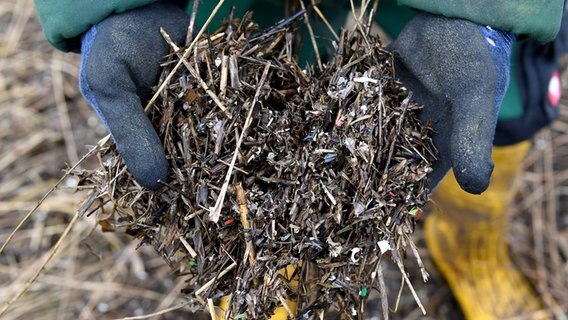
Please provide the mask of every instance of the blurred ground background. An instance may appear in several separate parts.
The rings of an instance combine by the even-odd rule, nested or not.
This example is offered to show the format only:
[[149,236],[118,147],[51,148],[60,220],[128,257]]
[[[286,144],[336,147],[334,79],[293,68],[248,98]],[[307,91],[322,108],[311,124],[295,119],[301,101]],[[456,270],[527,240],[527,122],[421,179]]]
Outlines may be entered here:
[[[0,243],[4,242],[19,221],[55,183],[63,174],[67,165],[74,163],[107,132],[77,90],[78,56],[54,51],[44,39],[34,13],[33,0],[1,0],[0,5]],[[60,251],[27,293],[1,319],[110,319],[140,316],[175,306],[185,301],[179,294],[184,279],[175,277],[151,248],[141,247],[122,233],[102,233],[93,218],[83,218],[75,225]],[[568,313],[568,214],[568,108],[562,107],[563,119],[536,136],[533,150],[527,159],[518,198],[510,213],[514,219],[510,234],[515,260],[531,280],[550,310],[559,315]],[[67,225],[86,195],[71,188],[76,183],[70,177],[55,193],[50,196],[0,256],[0,306],[12,298],[37,269]],[[428,258],[419,224],[416,234],[417,243],[432,279],[422,286],[418,270],[412,268],[414,258],[408,260],[410,275],[431,319],[461,319],[462,315],[448,288]],[[396,319],[417,319],[422,317],[408,290],[404,288],[397,312],[391,315]],[[394,310],[401,278],[396,268],[388,268],[390,306]],[[188,316],[190,310],[185,307],[158,317],[164,319],[175,319]]]

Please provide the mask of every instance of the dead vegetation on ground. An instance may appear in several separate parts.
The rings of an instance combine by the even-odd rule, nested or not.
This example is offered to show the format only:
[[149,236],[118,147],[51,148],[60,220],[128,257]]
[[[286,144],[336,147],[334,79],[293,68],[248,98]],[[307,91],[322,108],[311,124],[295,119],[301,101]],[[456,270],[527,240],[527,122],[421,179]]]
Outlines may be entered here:
[[[0,244],[4,242],[23,216],[62,175],[67,163],[72,163],[87,151],[85,146],[95,144],[105,133],[104,129],[79,95],[77,88],[77,57],[54,52],[45,42],[34,14],[32,1],[7,0],[0,5]],[[189,312],[179,291],[186,286],[186,277],[174,277],[162,259],[148,246],[137,247],[138,243],[120,233],[102,233],[94,218],[82,218],[77,222],[55,257],[31,287],[30,291],[15,303],[3,317],[7,319],[26,318],[40,319],[117,318],[147,314],[166,309],[162,317],[174,319]],[[519,263],[544,298],[549,310],[560,314],[568,310],[566,274],[568,181],[565,161],[568,148],[568,118],[564,107],[562,120],[536,137],[534,149],[527,159],[527,168],[518,200],[515,204],[511,243]],[[22,288],[41,263],[71,220],[85,194],[61,187],[44,202],[37,214],[23,228],[0,256],[0,304],[6,303]],[[427,253],[419,240],[419,251],[433,279],[421,286],[419,269],[407,263],[408,273],[430,317],[434,319],[459,317],[459,311],[449,300],[452,296],[429,262]],[[397,296],[401,281],[400,271],[387,267],[384,271],[391,309],[399,308],[391,317],[414,319],[421,314],[407,288],[403,290],[399,302]],[[65,183],[73,187],[77,181],[69,179]],[[420,239],[420,225],[415,236]]]

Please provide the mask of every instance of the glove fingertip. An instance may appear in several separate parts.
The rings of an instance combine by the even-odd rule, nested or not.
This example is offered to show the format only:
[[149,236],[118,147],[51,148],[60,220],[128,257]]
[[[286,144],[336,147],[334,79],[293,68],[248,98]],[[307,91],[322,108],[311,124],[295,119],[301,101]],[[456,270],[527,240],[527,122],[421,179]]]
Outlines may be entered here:
[[166,182],[168,178],[169,174],[169,166],[164,156],[162,161],[157,161],[146,167],[142,169],[140,173],[137,173],[138,177],[136,179],[142,185],[147,188],[152,190],[156,190],[164,186],[161,182]]
[[470,122],[456,120],[454,123],[457,123],[461,129],[453,135],[451,147],[451,162],[455,177],[461,188],[468,193],[476,194],[480,194],[486,190],[489,185],[494,166],[492,159],[492,146],[493,136],[490,131],[494,131],[494,126],[487,125],[488,121],[484,122],[485,126]]
[[463,190],[469,193],[474,194],[481,194],[487,189],[489,185],[492,172],[494,166],[492,162],[487,162],[482,165],[472,166],[454,166],[454,174],[458,183]]
[[110,130],[113,135],[117,148],[125,163],[128,170],[137,182],[149,189],[155,190],[164,186],[159,181],[167,181],[170,169],[163,146],[157,133],[140,106],[132,104],[125,103],[123,108],[118,108],[124,112],[118,114],[111,122]]
[[131,173],[135,180],[145,187],[152,190],[156,190],[164,186],[159,181],[167,181],[170,169],[164,152],[160,144],[148,146],[138,145],[131,147],[127,146],[122,148],[119,147],[119,151],[123,157],[129,172]]

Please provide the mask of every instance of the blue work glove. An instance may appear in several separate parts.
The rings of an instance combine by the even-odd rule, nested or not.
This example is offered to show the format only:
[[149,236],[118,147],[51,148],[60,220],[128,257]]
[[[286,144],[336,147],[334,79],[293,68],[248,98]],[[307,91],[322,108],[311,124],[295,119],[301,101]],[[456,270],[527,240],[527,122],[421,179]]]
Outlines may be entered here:
[[129,171],[140,184],[151,189],[158,189],[161,185],[157,180],[167,180],[169,168],[161,142],[155,130],[144,111],[142,104],[152,95],[151,87],[157,84],[160,72],[160,62],[169,51],[168,46],[161,35],[159,27],[163,27],[173,40],[180,44],[184,41],[189,21],[181,8],[167,1],[160,1],[122,13],[112,15],[92,27],[82,37],[81,53],[82,57],[80,73],[80,88],[82,93],[96,111],[110,132]]
[[433,165],[434,170],[429,179],[429,189],[433,189],[451,168],[462,189],[470,193],[479,194],[487,189],[493,168],[491,154],[495,130],[499,111],[509,80],[509,63],[512,44],[515,38],[513,34],[493,29],[464,20],[447,18],[442,16],[420,13],[410,21],[391,47],[394,54],[396,75],[413,93],[413,98],[425,106],[421,114],[421,120],[432,123],[434,131],[433,141],[439,152],[439,158]]

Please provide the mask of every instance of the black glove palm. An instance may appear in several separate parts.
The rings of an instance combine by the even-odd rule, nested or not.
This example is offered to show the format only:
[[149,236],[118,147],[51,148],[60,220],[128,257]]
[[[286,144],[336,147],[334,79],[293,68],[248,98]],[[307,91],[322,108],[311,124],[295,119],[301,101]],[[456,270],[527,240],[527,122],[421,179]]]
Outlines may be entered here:
[[439,160],[435,163],[429,184],[431,191],[451,168],[453,168],[457,181],[465,191],[478,194],[487,188],[493,168],[491,157],[492,146],[499,109],[508,84],[509,76],[509,58],[514,35],[491,29],[468,21],[421,13],[410,22],[391,46],[395,56],[397,77],[414,93],[413,98],[426,106],[421,115],[422,121],[431,121],[435,132],[433,140],[440,153]]
[[83,94],[98,114],[110,132],[130,172],[143,186],[154,189],[161,187],[157,180],[167,180],[169,169],[160,139],[143,110],[142,101],[149,98],[152,86],[156,85],[160,71],[159,63],[169,49],[160,33],[160,27],[164,28],[175,42],[181,43],[185,37],[189,19],[180,8],[166,1],[161,1],[119,14],[112,15],[93,27],[83,36],[81,50],[82,58],[80,74],[80,87]]

